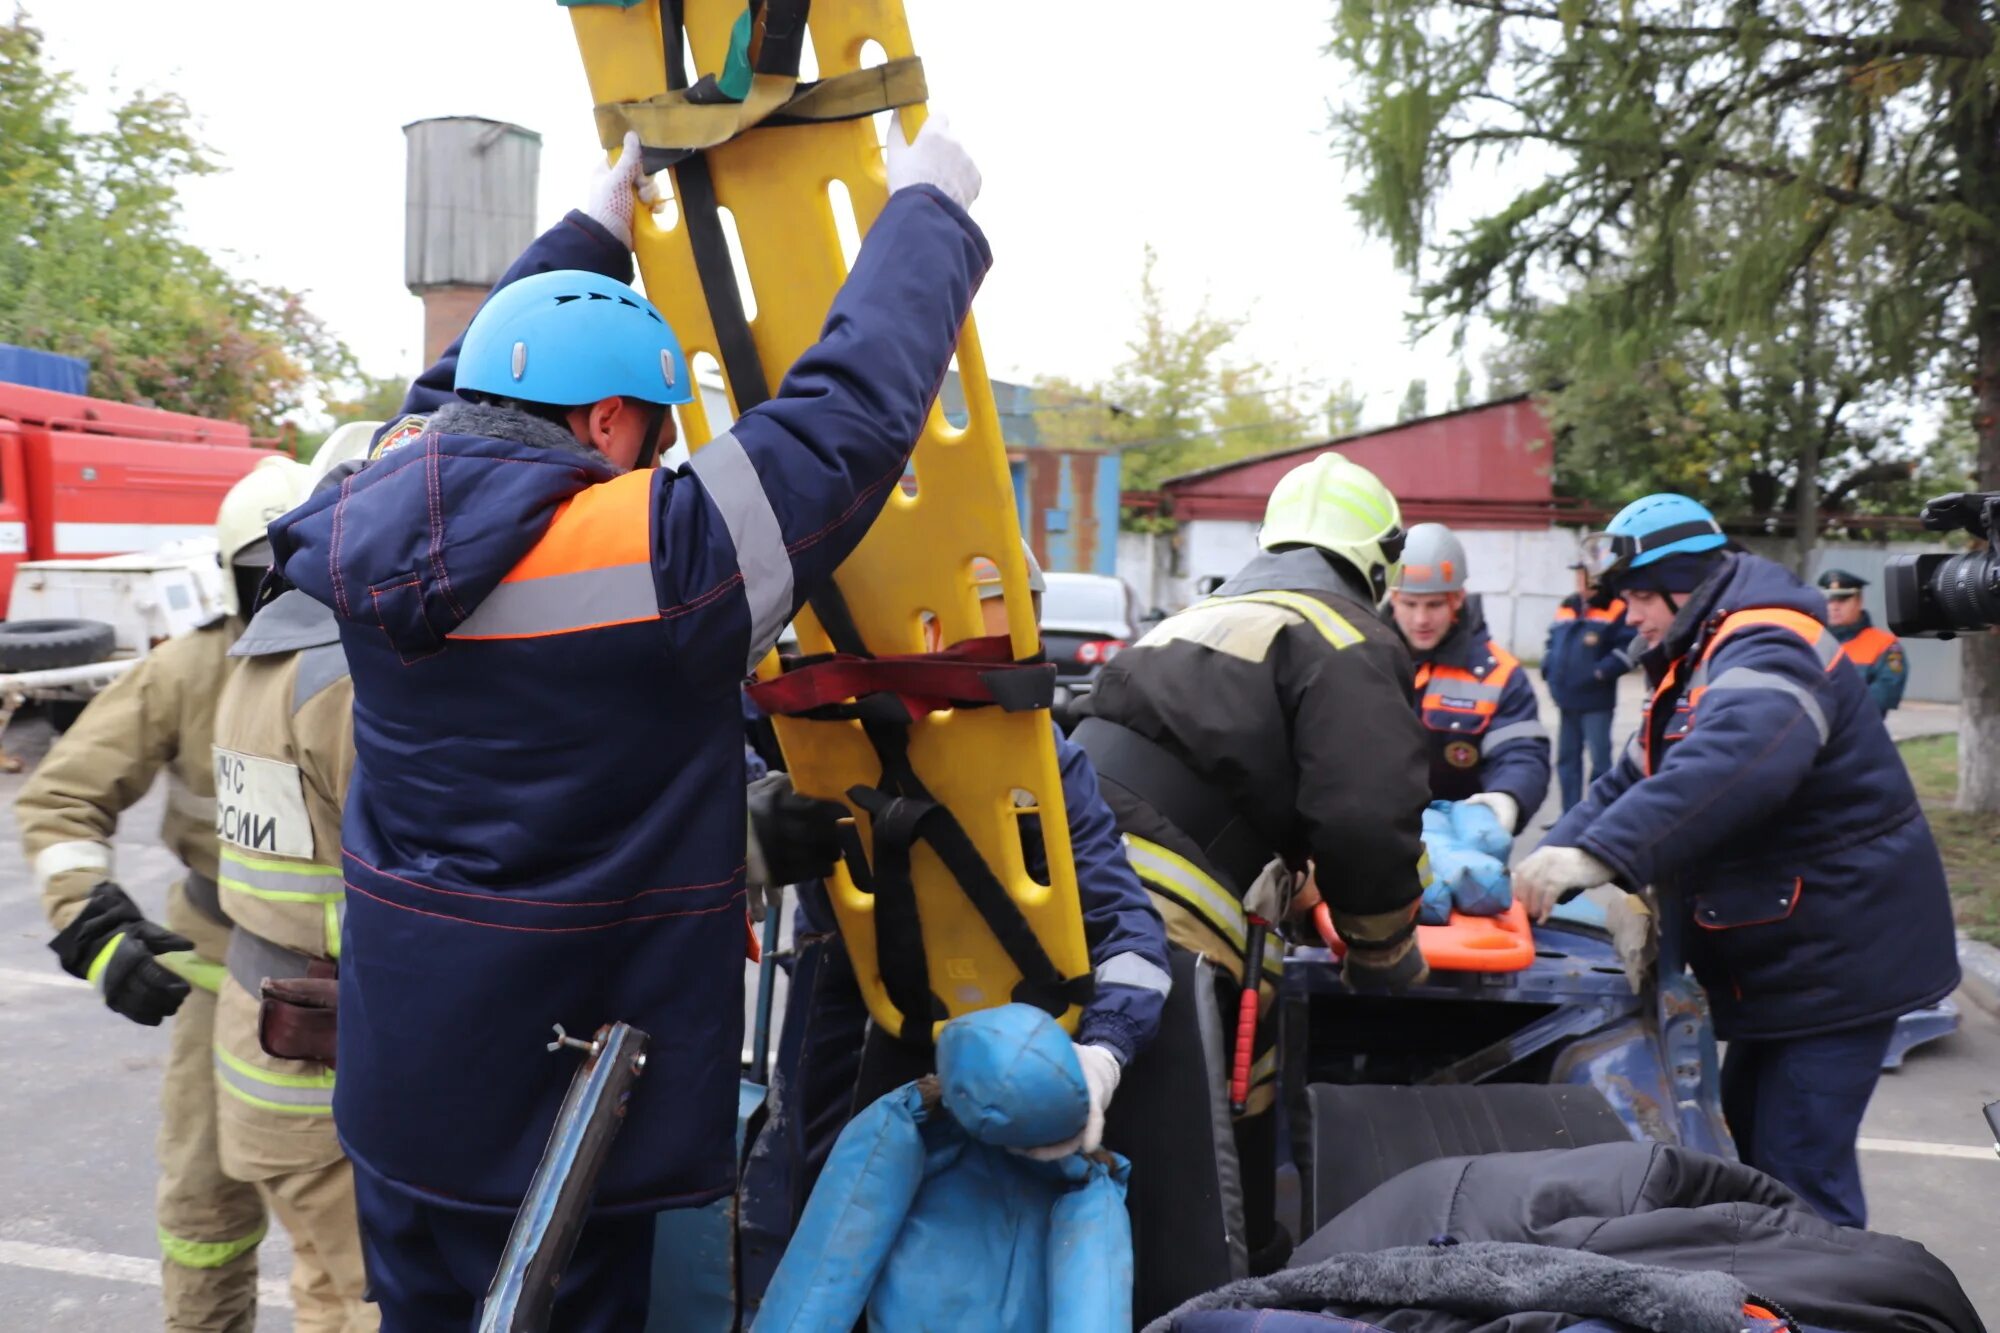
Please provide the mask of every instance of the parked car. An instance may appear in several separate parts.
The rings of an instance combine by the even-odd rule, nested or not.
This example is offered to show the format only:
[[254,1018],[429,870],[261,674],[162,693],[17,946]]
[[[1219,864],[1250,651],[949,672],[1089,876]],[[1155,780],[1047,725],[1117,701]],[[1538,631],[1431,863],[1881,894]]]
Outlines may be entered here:
[[1057,666],[1057,685],[1072,694],[1088,692],[1100,668],[1137,637],[1138,601],[1130,586],[1115,576],[1080,573],[1048,572],[1042,610],[1042,639],[1047,658]]

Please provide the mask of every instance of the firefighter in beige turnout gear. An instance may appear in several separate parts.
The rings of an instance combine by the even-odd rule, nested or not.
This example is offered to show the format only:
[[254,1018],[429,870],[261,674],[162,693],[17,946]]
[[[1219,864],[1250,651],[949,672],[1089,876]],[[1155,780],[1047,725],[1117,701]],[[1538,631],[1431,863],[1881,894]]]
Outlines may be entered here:
[[[265,1207],[256,1187],[225,1175],[218,1150],[216,1081],[211,1051],[229,924],[218,902],[212,743],[217,696],[232,666],[225,654],[241,629],[233,580],[222,580],[230,610],[202,627],[162,644],[95,699],[46,756],[17,799],[16,815],[62,965],[99,988],[109,1008],[149,1027],[173,1016],[156,1151],[160,1169],[155,1204],[167,1329],[172,1333],[248,1333],[256,1323],[257,1247],[266,1232]],[[163,926],[147,920],[115,879],[111,841],[122,813],[143,798],[163,768],[168,776],[162,838],[188,872],[167,890]],[[304,469],[288,459],[266,459],[225,497],[217,525],[225,566],[266,522],[289,507]],[[248,520],[231,525],[233,511],[246,510]]]
[[[332,613],[293,591],[259,609],[230,652],[234,665],[217,705],[214,743],[220,899],[233,924],[217,1003],[215,1053],[222,1163],[231,1177],[254,1182],[292,1240],[295,1326],[302,1333],[366,1333],[379,1327],[378,1311],[367,1301],[351,1168],[338,1142],[332,1116],[334,1068],[323,1060],[285,1059],[268,1054],[260,1037],[261,982],[335,975],[344,892],[339,866],[341,809],[352,765],[351,686]],[[332,466],[362,452],[379,422],[346,426],[322,446],[300,498]]]

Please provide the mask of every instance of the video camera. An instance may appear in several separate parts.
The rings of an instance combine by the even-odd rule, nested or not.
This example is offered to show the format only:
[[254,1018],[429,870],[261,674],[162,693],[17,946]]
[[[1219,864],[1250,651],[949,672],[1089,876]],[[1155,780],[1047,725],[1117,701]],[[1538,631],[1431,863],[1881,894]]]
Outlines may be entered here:
[[1884,570],[1884,587],[1889,631],[1899,636],[1949,639],[1961,632],[1979,631],[2000,623],[2000,535],[2000,492],[1950,494],[1928,501],[1919,517],[1924,527],[1937,532],[1967,532],[1988,542],[1986,549],[1957,555],[1935,554],[1897,556],[1890,561]]

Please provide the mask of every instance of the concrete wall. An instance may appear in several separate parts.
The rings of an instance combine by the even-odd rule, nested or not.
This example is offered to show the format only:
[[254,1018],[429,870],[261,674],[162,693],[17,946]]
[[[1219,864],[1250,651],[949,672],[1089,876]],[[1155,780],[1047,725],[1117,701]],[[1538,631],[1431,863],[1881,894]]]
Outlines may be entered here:
[[[1573,583],[1566,566],[1575,559],[1578,534],[1560,529],[1492,530],[1465,529],[1459,533],[1467,548],[1470,590],[1480,593],[1493,636],[1519,656],[1538,658],[1557,605]],[[1256,522],[1205,519],[1185,522],[1173,536],[1152,538],[1139,534],[1121,534],[1118,572],[1135,588],[1143,605],[1178,611],[1196,599],[1195,586],[1206,576],[1228,577],[1257,553]]]
[[[1566,567],[1574,561],[1581,533],[1572,529],[1460,530],[1458,534],[1467,547],[1470,590],[1480,593],[1493,636],[1520,658],[1540,659],[1548,627],[1563,596],[1574,589],[1574,576]],[[1134,587],[1142,607],[1179,611],[1196,599],[1195,584],[1206,575],[1227,577],[1256,554],[1256,523],[1203,519],[1186,522],[1172,535],[1119,534],[1118,574]],[[1881,590],[1883,566],[1896,555],[1959,549],[1935,543],[1838,543],[1819,546],[1811,573],[1837,566],[1871,580],[1863,599],[1876,624],[1886,624]],[[1910,671],[1906,697],[1915,701],[1956,703],[1960,697],[1960,651],[1957,643],[1908,639],[1904,644]],[[1788,542],[1750,539],[1744,545],[1789,567],[1793,553]]]

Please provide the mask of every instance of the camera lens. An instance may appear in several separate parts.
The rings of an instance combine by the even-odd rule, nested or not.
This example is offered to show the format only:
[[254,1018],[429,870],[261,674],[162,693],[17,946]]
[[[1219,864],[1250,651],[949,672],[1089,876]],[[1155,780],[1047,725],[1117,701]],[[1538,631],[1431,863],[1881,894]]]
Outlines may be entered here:
[[1996,570],[1996,555],[1990,549],[1952,557],[1942,562],[1932,576],[1930,588],[1947,623],[1954,628],[1967,630],[1980,629],[2000,622],[2000,570]]

